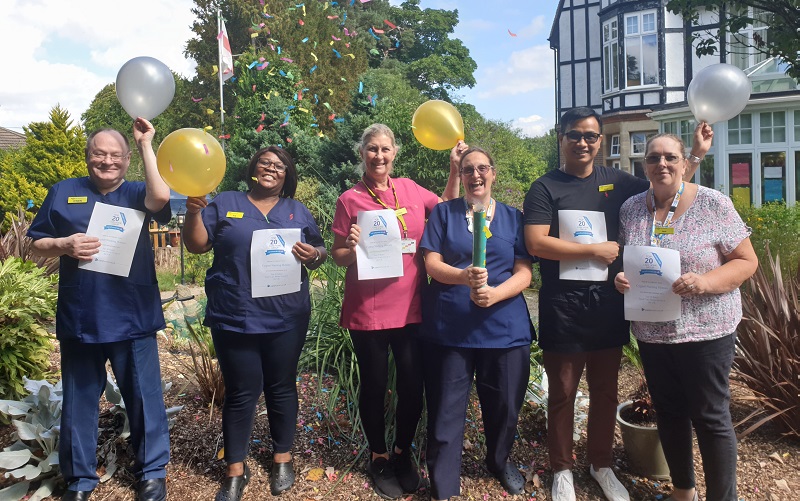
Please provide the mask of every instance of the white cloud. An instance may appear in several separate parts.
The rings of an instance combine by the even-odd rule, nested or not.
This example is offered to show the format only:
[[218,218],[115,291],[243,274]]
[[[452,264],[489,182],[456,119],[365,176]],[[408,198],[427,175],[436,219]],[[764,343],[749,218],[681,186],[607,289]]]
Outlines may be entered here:
[[512,121],[512,126],[521,130],[524,135],[531,137],[539,136],[547,133],[553,126],[553,124],[549,124],[545,122],[543,117],[534,114],[526,117],[521,117]]
[[193,17],[191,0],[139,0],[135,2],[119,2],[104,0],[72,0],[68,2],[54,2],[50,0],[5,0],[0,18],[0,33],[14,42],[4,50],[4,69],[0,84],[0,126],[18,128],[33,121],[46,121],[51,108],[57,104],[67,109],[76,123],[97,93],[107,84],[113,82],[120,67],[130,58],[146,55],[159,59],[175,71],[186,76],[193,76],[195,64],[182,55],[186,42],[192,35],[190,28]]
[[520,51],[512,52],[508,59],[495,64],[483,70],[479,69],[478,80],[482,89],[477,95],[481,98],[488,98],[500,95],[509,96],[527,93],[535,90],[552,89],[555,81],[553,63],[553,51],[546,45],[536,45]]
[[533,18],[530,24],[521,29],[516,33],[519,37],[524,38],[534,38],[536,37],[549,27],[548,24],[548,20],[542,15]]

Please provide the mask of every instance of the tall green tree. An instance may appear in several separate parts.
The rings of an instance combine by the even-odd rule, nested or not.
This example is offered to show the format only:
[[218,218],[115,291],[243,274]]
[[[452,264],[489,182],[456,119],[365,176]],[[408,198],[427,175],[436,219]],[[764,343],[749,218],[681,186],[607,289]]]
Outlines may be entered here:
[[61,180],[86,175],[85,153],[85,136],[82,128],[78,125],[73,125],[69,112],[58,105],[51,110],[49,122],[34,122],[23,128],[26,136],[26,144],[17,154],[3,157],[0,169],[0,208],[5,224],[9,222],[12,214],[16,214],[18,208],[29,209],[27,213],[30,218],[34,215],[32,211],[39,207],[47,194],[48,189]]
[[701,33],[695,33],[693,42],[698,56],[718,53],[720,49],[720,41],[725,39],[728,33],[738,33],[747,26],[757,22],[763,23],[768,27],[767,38],[755,37],[749,45],[769,57],[778,56],[789,64],[788,74],[796,78],[800,78],[800,5],[797,0],[743,0],[739,1],[717,0],[671,0],[667,2],[668,11],[681,15],[687,22],[696,22],[701,11],[719,12],[720,29]]

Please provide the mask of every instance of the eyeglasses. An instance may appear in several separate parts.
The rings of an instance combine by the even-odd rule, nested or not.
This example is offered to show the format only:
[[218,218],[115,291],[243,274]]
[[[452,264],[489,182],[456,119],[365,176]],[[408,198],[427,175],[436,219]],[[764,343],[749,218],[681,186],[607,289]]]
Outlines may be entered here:
[[119,162],[123,159],[127,157],[127,154],[111,153],[106,153],[98,151],[90,152],[90,157],[94,160],[98,161],[102,161],[108,157],[114,162]]
[[668,165],[676,165],[683,157],[676,155],[670,154],[668,155],[649,155],[645,157],[645,162],[650,165],[658,165],[663,157],[665,161]]
[[271,169],[279,173],[285,173],[287,168],[283,164],[268,160],[259,160],[257,166],[266,170],[267,169]]
[[470,166],[460,168],[459,172],[463,175],[472,176],[477,169],[479,174],[485,174],[494,168],[494,166],[488,165],[479,165],[474,167]]
[[597,142],[601,135],[593,132],[582,133],[578,131],[572,130],[564,134],[567,139],[571,142],[578,143],[583,139],[588,144],[593,144]]

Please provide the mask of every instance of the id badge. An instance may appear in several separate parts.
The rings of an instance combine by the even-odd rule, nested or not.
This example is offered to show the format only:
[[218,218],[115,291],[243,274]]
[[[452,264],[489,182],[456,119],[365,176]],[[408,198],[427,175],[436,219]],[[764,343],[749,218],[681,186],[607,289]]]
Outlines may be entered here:
[[414,254],[416,251],[416,240],[409,238],[402,238],[401,241],[401,248],[403,254]]

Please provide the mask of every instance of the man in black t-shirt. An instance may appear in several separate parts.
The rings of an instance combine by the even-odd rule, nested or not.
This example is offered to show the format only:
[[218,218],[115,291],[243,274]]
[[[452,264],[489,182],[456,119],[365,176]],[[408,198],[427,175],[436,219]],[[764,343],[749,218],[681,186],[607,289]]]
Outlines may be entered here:
[[[617,397],[617,380],[623,345],[629,341],[629,323],[624,319],[623,296],[614,290],[613,279],[622,266],[618,242],[619,209],[628,198],[648,189],[649,182],[619,170],[593,164],[602,143],[602,119],[592,108],[574,108],[563,114],[558,135],[563,168],[545,174],[532,184],[524,202],[525,241],[529,253],[540,257],[542,284],[539,296],[539,316],[538,342],[543,351],[544,366],[549,380],[548,409],[548,444],[551,466],[554,472],[552,495],[553,501],[574,501],[572,444],[575,396],[582,372],[586,366],[590,403],[587,449],[591,475],[599,484],[610,501],[628,501],[628,491],[616,478],[611,468]],[[689,180],[710,146],[713,133],[709,125],[701,123],[695,132],[695,142],[686,175]]]

